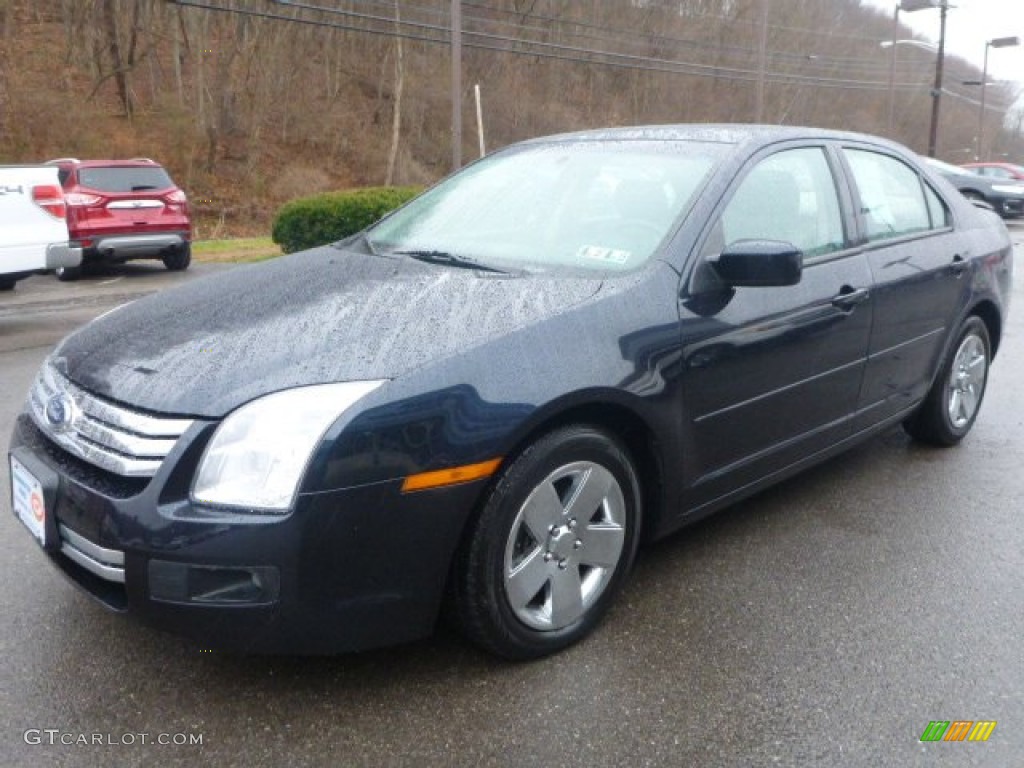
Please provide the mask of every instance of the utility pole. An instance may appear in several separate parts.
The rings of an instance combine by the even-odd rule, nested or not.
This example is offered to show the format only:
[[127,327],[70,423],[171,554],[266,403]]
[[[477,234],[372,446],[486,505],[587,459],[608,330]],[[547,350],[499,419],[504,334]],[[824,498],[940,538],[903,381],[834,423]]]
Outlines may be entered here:
[[890,52],[888,94],[888,134],[891,139],[894,135],[895,97],[895,76],[897,41],[899,29],[899,15],[902,7],[897,3],[894,10],[892,33],[892,43]]
[[456,172],[461,166],[462,122],[462,89],[461,85],[462,59],[461,0],[451,0],[451,61],[452,141],[452,170]]
[[765,92],[767,43],[768,21],[768,0],[761,0],[761,19],[759,41],[759,56],[755,114],[755,123],[764,123],[765,101]]
[[942,0],[940,8],[940,36],[936,64],[934,87],[932,93],[933,100],[932,105],[931,122],[929,135],[928,156],[933,158],[936,156],[938,127],[943,78],[944,54],[946,23],[948,8],[948,0]]

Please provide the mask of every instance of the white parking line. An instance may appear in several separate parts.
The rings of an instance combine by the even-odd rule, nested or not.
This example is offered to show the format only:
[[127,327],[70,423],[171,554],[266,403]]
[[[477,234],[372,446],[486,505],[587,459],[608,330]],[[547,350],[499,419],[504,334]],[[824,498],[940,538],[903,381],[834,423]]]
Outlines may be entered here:
[[123,279],[123,275],[122,277],[118,277],[108,280],[99,282],[98,285],[106,285],[110,284],[115,283]]

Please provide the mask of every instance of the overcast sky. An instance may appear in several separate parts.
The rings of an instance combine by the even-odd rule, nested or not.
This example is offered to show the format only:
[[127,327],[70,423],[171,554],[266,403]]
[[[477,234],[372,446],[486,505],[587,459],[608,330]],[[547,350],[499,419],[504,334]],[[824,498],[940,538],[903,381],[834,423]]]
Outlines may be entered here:
[[[981,69],[983,62],[986,41],[999,37],[1019,35],[1024,43],[1024,0],[950,0],[950,9],[947,16],[946,50],[971,62]],[[991,79],[1012,79],[1024,84],[1024,47],[989,49],[989,71]],[[901,13],[900,21],[933,42],[938,42],[940,27],[940,10],[927,9],[911,13]],[[891,14],[896,4],[895,0],[861,0],[863,5],[875,6]]]

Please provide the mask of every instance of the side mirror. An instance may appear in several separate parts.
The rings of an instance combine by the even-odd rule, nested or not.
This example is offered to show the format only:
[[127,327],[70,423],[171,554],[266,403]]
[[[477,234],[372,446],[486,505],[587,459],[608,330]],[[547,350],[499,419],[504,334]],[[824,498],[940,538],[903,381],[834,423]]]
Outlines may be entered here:
[[788,242],[765,240],[741,240],[728,245],[720,254],[708,258],[708,263],[723,282],[732,287],[752,287],[789,286],[799,283],[802,275],[803,255],[799,248]]

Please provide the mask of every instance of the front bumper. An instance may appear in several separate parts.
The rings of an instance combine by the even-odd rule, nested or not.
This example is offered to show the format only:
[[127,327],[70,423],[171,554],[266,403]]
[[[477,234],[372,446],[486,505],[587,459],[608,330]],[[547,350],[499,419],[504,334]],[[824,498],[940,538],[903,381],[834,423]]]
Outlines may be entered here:
[[48,513],[48,556],[71,580],[109,608],[134,615],[151,625],[193,638],[205,647],[262,653],[336,653],[405,642],[430,634],[436,621],[450,566],[462,529],[480,491],[480,482],[409,494],[400,493],[400,479],[322,493],[300,495],[293,510],[285,517],[244,514],[194,507],[187,497],[191,478],[213,424],[198,424],[184,435],[152,479],[119,478],[70,455],[41,433],[26,413],[16,421],[10,452],[42,482]]

